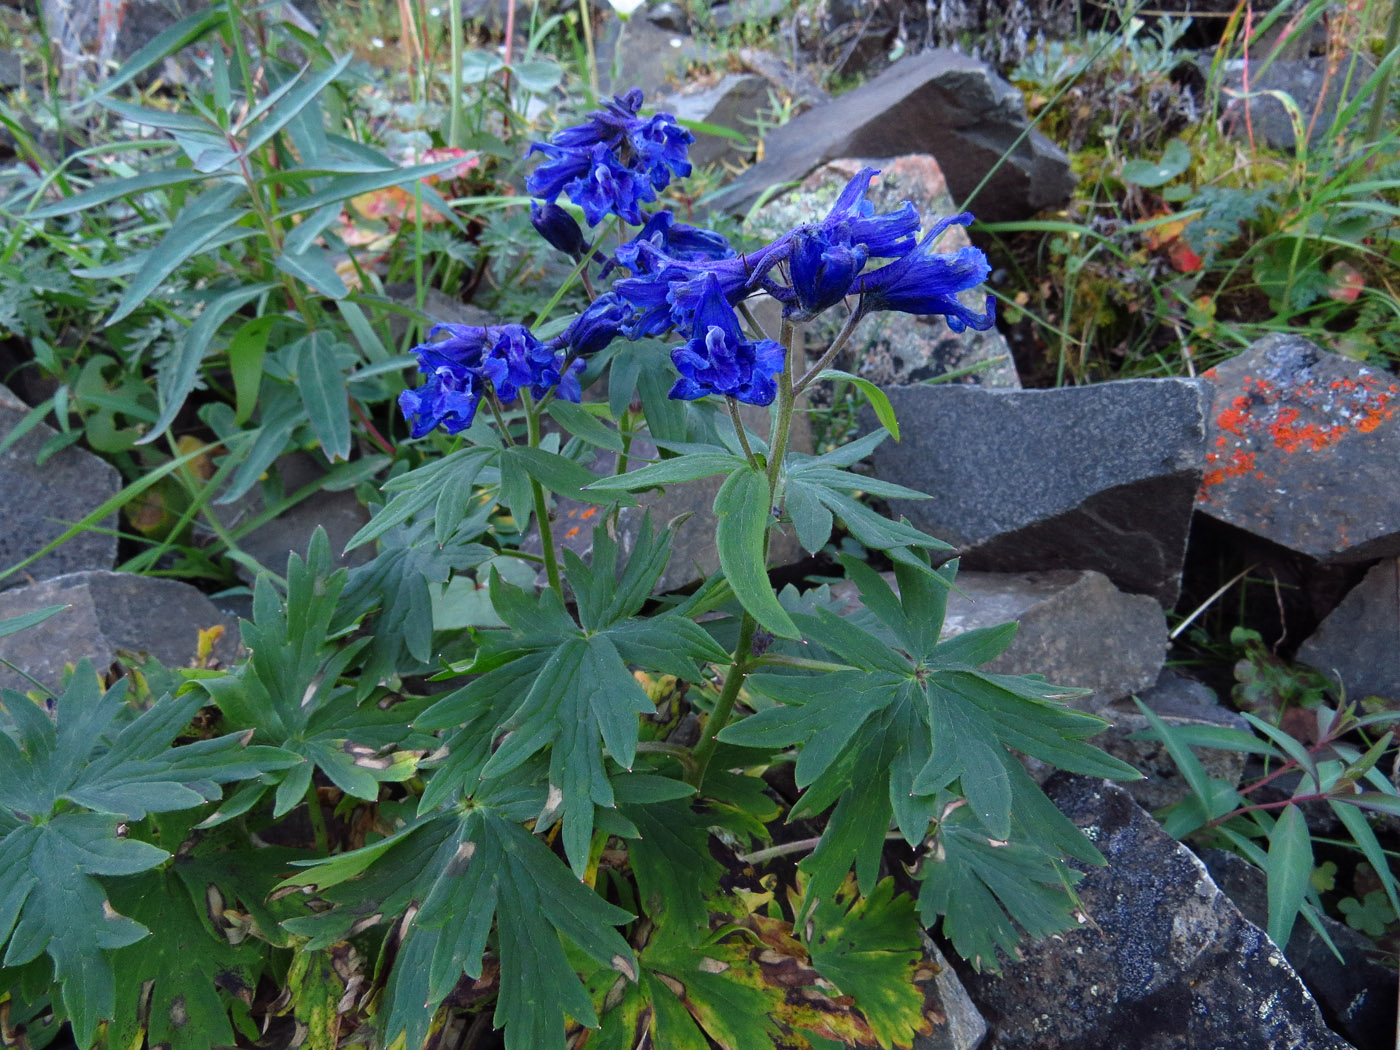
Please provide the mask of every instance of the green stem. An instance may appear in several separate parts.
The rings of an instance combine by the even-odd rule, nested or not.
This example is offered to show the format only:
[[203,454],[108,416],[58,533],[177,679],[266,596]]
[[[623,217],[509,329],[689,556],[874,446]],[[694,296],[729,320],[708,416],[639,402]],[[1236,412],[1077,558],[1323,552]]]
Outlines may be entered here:
[[792,374],[796,361],[795,349],[797,330],[793,324],[785,318],[782,323],[781,341],[786,353],[785,369],[777,375],[778,395],[778,412],[774,422],[769,445],[769,458],[767,476],[770,492],[770,502],[776,494],[783,460],[787,451],[792,414],[795,398]]
[[757,460],[750,446],[738,408],[738,402],[732,397],[726,397],[726,402],[730,417],[740,443],[750,467],[756,471],[760,468]]
[[463,122],[462,97],[462,58],[464,46],[462,21],[461,0],[449,0],[450,34],[450,89],[451,93],[448,141],[449,147],[461,147]]
[[596,53],[593,38],[591,22],[591,11],[588,0],[579,0],[579,11],[587,56],[590,85],[592,96],[596,99],[599,93],[599,84]]
[[[552,525],[549,519],[547,503],[542,485],[532,475],[530,482],[534,508],[540,534],[549,586],[562,598],[563,592],[557,556],[554,545]],[[540,435],[539,412],[532,402],[529,392],[522,390],[521,394],[525,409],[528,433],[527,442],[530,448],[540,447]]]
[[325,857],[329,852],[329,840],[327,827],[317,793],[317,789],[314,781],[308,785],[306,800],[316,848],[319,854]]
[[745,675],[757,624],[753,617],[745,611],[741,619],[739,636],[732,663],[714,710],[707,721],[700,743],[696,746],[693,756],[694,768],[687,773],[686,781],[698,789],[702,786],[707,768],[718,745],[717,735],[729,721]]
[[[1391,79],[1391,70],[1387,70],[1375,88],[1367,130],[1367,142],[1376,143],[1380,140],[1387,116],[1389,99],[1389,87]],[[1382,54],[1383,59],[1391,55],[1400,44],[1400,4],[1393,4]]]
[[841,330],[816,364],[807,371],[794,388],[799,394],[814,382],[819,374],[828,367],[849,340],[864,315],[859,305],[847,318]]
[[665,755],[674,758],[681,764],[689,775],[695,768],[695,758],[687,747],[662,741],[640,741],[636,746],[637,753],[652,753]]

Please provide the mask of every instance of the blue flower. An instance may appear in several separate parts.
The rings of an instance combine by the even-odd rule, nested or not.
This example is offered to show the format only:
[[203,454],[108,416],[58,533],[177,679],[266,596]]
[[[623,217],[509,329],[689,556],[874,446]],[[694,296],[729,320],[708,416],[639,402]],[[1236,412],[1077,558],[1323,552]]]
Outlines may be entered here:
[[858,278],[852,290],[862,296],[861,311],[890,310],[915,314],[942,314],[953,332],[961,332],[970,327],[979,331],[989,330],[995,322],[995,299],[988,295],[984,314],[963,306],[957,299],[957,293],[975,287],[986,279],[991,269],[985,256],[978,248],[969,246],[951,254],[932,252],[931,245],[951,225],[966,225],[972,222],[971,214],[963,213],[938,221],[919,243],[915,251],[889,264]]
[[776,284],[768,274],[789,255],[792,244],[791,235],[784,236],[757,251],[723,259],[689,262],[663,254],[654,244],[644,241],[636,244],[638,276],[617,281],[614,286],[616,293],[638,311],[626,334],[633,339],[662,334],[671,327],[687,328],[692,324],[705,293],[708,279],[714,277],[724,301],[732,306],[761,289],[786,302],[792,298],[790,291]]
[[571,323],[557,341],[567,352],[577,357],[589,357],[607,347],[621,332],[632,316],[633,310],[614,293],[610,292],[600,296]]
[[725,395],[749,404],[769,405],[777,394],[774,376],[784,370],[784,349],[772,340],[749,341],[744,339],[732,307],[727,301],[715,274],[707,273],[704,278],[704,291],[696,311],[690,341],[671,350],[671,358],[681,377],[669,392],[670,398],[692,400],[711,394]]
[[791,234],[793,242],[789,272],[792,294],[785,301],[784,315],[796,321],[808,320],[845,298],[870,257],[902,257],[914,249],[920,218],[910,201],[894,212],[875,216],[873,204],[864,197],[877,170],[868,166],[856,174],[843,189],[828,215],[822,221],[797,227]]
[[543,203],[538,200],[532,200],[530,206],[530,220],[537,232],[553,247],[576,260],[580,258],[587,245],[581,229],[576,221],[565,209],[554,203]]
[[596,225],[610,211],[636,226],[643,223],[637,202],[656,200],[656,192],[666,187],[673,176],[686,176],[692,169],[685,155],[695,137],[664,112],[646,119],[638,115],[643,96],[636,87],[589,113],[583,123],[559,130],[549,142],[533,142],[527,156],[540,151],[548,158],[525,180],[528,193],[551,204],[561,192],[584,209],[589,225]]
[[[522,389],[529,389],[537,399],[556,387],[558,397],[576,402],[582,396],[578,376],[584,366],[582,360],[565,369],[566,352],[554,343],[542,343],[524,326],[516,324],[486,327],[439,323],[429,331],[429,341],[414,348],[421,373],[427,377],[422,387],[402,391],[398,402],[405,418],[412,423],[411,436],[418,439],[439,425],[453,435],[470,426],[483,396],[491,389],[502,402],[515,401]],[[448,332],[446,340],[431,341],[442,332]]]
[[484,387],[478,374],[469,370],[459,370],[446,367],[426,367],[419,365],[428,378],[420,388],[403,390],[397,401],[404,416],[411,424],[411,437],[416,439],[424,436],[436,427],[441,426],[448,434],[455,434],[470,427],[480,402]]
[[646,244],[671,260],[686,262],[714,261],[734,257],[736,253],[722,234],[714,231],[677,222],[671,212],[663,209],[652,215],[634,238],[620,246],[615,253],[616,262],[628,268],[635,274],[644,274],[653,255],[644,256],[640,245]]

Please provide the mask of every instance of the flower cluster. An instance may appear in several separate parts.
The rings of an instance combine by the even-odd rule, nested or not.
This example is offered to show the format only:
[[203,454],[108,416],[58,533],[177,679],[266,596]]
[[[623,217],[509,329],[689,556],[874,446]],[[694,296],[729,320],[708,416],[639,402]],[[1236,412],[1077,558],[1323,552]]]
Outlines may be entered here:
[[[441,323],[430,330],[429,340],[413,349],[419,360],[419,371],[427,377],[422,387],[403,391],[398,399],[402,413],[412,424],[411,437],[419,438],[438,426],[453,435],[471,426],[482,398],[491,392],[503,403],[514,401],[525,388],[538,399],[554,388],[561,399],[577,402],[582,397],[578,376],[584,366],[579,354],[569,347],[570,334],[542,343],[527,327],[517,324],[484,327]],[[448,338],[435,341],[436,335],[445,332]]]
[[[546,158],[527,179],[533,225],[547,242],[573,259],[601,263],[599,278],[620,267],[628,271],[554,339],[542,342],[521,324],[482,328],[439,324],[416,349],[426,382],[399,400],[417,438],[439,424],[451,434],[469,426],[484,395],[511,402],[526,388],[537,398],[555,388],[559,397],[577,402],[583,359],[602,351],[616,336],[637,339],[679,330],[690,337],[670,352],[679,376],[669,396],[689,400],[715,394],[758,405],[771,404],[786,361],[785,349],[769,338],[745,339],[734,308],[749,296],[765,292],[781,303],[786,321],[801,323],[852,297],[856,316],[879,310],[943,315],[953,331],[986,330],[994,324],[994,301],[989,295],[982,313],[963,305],[956,296],[984,282],[990,269],[982,252],[970,246],[951,254],[934,252],[933,244],[948,227],[972,222],[968,213],[942,218],[920,237],[921,218],[912,203],[880,215],[866,196],[877,170],[865,167],[850,180],[825,218],[798,226],[755,251],[738,255],[721,234],[677,221],[667,209],[647,215],[640,209],[675,177],[690,174],[686,148],[695,139],[669,114],[641,117],[642,92],[635,88],[529,150]],[[609,258],[592,249],[575,219],[555,201],[562,192],[581,209],[590,226],[611,213],[641,229]]]
[[561,130],[548,142],[534,142],[528,154],[543,153],[547,159],[526,179],[529,195],[552,205],[562,192],[582,209],[589,225],[598,225],[609,212],[636,226],[644,223],[639,204],[656,200],[656,192],[666,187],[673,176],[686,177],[692,170],[686,154],[695,137],[669,114],[659,113],[649,118],[638,115],[643,95],[636,87],[589,113],[584,123]]

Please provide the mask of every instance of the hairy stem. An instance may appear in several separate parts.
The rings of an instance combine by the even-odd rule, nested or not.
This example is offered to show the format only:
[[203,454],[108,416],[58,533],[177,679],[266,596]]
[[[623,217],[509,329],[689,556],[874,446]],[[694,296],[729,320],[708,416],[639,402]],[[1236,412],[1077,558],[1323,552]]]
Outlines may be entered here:
[[739,413],[738,402],[732,397],[726,397],[726,405],[733,425],[749,465],[755,470],[759,469],[758,462],[751,448]]
[[819,374],[828,367],[849,340],[863,315],[859,304],[848,316],[841,330],[816,364],[807,371],[795,387],[795,391],[799,394],[814,382]]

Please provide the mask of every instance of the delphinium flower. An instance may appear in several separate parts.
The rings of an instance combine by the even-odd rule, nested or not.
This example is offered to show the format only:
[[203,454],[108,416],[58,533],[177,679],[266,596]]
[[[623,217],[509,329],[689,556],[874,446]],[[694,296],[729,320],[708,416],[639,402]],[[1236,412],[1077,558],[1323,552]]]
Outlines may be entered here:
[[924,315],[941,314],[954,332],[963,332],[968,326],[981,332],[990,329],[995,322],[995,298],[988,294],[983,314],[960,304],[956,294],[981,284],[991,271],[984,254],[977,247],[967,246],[952,254],[933,252],[931,246],[950,225],[969,225],[973,218],[969,212],[941,219],[933,225],[914,250],[885,266],[860,276],[854,283],[852,291],[861,296],[861,311],[888,310]]
[[639,204],[656,200],[656,193],[668,185],[672,177],[685,177],[692,171],[686,154],[695,137],[666,112],[643,118],[639,113],[643,95],[636,87],[589,113],[583,123],[559,130],[549,141],[532,143],[529,153],[543,153],[547,159],[528,176],[526,186],[531,196],[552,204],[562,192],[583,209],[588,224],[597,225],[610,212],[637,226],[643,223]]
[[[559,341],[541,342],[524,325],[482,326],[436,324],[429,332],[428,341],[414,348],[425,382],[420,387],[403,391],[399,398],[400,409],[411,424],[411,437],[418,438],[439,426],[452,435],[470,427],[483,397],[492,391],[502,403],[514,401],[525,388],[537,399],[554,389],[559,398],[577,402],[581,395],[578,374],[584,367]],[[448,338],[434,341],[444,331]]]
[[720,394],[753,405],[770,405],[776,394],[774,376],[783,370],[785,354],[780,344],[768,339],[752,341],[744,339],[732,306],[727,302],[715,274],[707,274],[704,279],[704,290],[695,314],[689,341],[671,350],[671,358],[681,377],[672,387],[669,397],[690,401],[711,394]]

